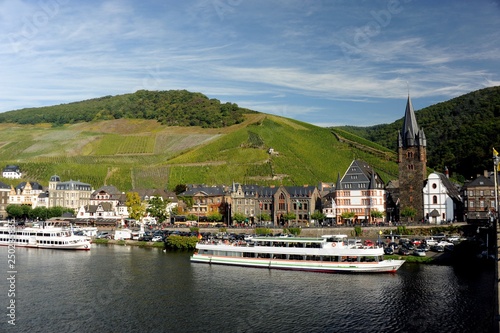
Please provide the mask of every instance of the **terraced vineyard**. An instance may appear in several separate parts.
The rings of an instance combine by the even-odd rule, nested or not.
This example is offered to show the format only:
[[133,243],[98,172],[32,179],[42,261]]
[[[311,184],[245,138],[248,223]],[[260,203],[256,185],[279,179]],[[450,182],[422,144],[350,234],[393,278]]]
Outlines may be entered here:
[[[45,125],[15,125],[0,124],[0,155],[3,165],[15,164],[20,166],[25,176],[22,180],[35,181],[47,186],[50,177],[56,173],[63,181],[76,180],[91,184],[95,189],[105,184],[117,186],[122,191],[143,188],[172,188],[181,183],[227,184],[234,182],[272,185],[291,185],[316,184],[321,181],[335,182],[338,174],[343,174],[353,158],[362,158],[379,170],[384,180],[392,179],[398,168],[394,162],[382,159],[360,145],[354,147],[338,140],[329,130],[289,119],[262,114],[248,114],[244,123],[221,129],[204,129],[197,127],[166,127],[152,120],[135,120],[120,119],[53,127]],[[19,180],[0,179],[7,184],[17,185]],[[273,148],[275,153],[269,154],[269,148]]]

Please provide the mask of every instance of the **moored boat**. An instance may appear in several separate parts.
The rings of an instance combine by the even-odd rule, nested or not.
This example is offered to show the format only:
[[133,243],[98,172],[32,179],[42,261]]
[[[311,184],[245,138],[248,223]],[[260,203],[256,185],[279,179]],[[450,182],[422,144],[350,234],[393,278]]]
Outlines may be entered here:
[[355,240],[348,239],[346,235],[326,235],[319,238],[295,237],[255,237],[249,242],[241,241],[231,242],[219,240],[200,240],[196,246],[196,251],[191,258],[191,262],[200,263],[218,264],[280,269],[325,272],[373,273],[378,272],[396,272],[405,261],[392,259],[385,260],[383,247],[373,246],[364,246]]
[[0,245],[7,246],[23,247],[42,248],[54,249],[77,250],[90,250],[91,246],[90,238],[86,236],[80,236],[74,235],[72,231],[67,229],[58,227],[36,228],[26,227],[28,228],[18,228],[11,225],[6,226],[0,226]]

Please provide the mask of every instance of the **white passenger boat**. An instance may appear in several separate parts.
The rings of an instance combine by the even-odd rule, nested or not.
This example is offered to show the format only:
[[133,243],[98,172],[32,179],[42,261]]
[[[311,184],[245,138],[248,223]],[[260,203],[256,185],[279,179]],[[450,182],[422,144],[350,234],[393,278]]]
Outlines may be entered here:
[[72,231],[67,229],[58,227],[36,228],[22,228],[11,226],[0,226],[0,245],[6,246],[13,245],[16,247],[25,247],[42,248],[55,249],[78,250],[90,250],[91,246],[90,238],[86,236],[78,236],[73,234]]
[[363,246],[354,240],[349,240],[346,235],[326,235],[319,238],[293,237],[254,237],[251,242],[240,241],[231,243],[218,240],[199,241],[196,246],[196,250],[191,258],[191,262],[257,267],[275,269],[298,270],[322,272],[357,272],[362,273],[385,272],[396,272],[405,261],[392,259],[384,261],[384,252],[382,247],[372,247]]

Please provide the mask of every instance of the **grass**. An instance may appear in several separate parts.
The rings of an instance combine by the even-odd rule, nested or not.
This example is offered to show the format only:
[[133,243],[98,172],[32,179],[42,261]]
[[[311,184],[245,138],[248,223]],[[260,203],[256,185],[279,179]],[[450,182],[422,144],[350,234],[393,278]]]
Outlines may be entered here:
[[[76,180],[90,184],[95,188],[105,185],[113,185],[123,191],[140,188],[163,188],[172,189],[180,183],[228,184],[235,182],[265,185],[314,185],[320,182],[336,182],[338,173],[342,176],[354,158],[362,158],[380,172],[382,178],[386,181],[397,177],[397,165],[359,147],[353,147],[337,140],[330,130],[293,120],[264,114],[249,114],[244,123],[221,129],[204,129],[197,127],[166,127],[152,120],[120,119],[53,127],[45,125],[14,125],[0,124],[0,156],[3,165],[18,164],[25,175],[21,180],[0,179],[4,184],[16,186],[20,181],[36,181],[45,186],[52,175],[57,174],[63,181]],[[268,148],[274,148],[276,155],[268,154]]]
[[384,255],[384,259],[389,259],[404,260],[409,263],[432,263],[434,259],[433,257],[423,257],[410,255],[406,256],[396,255]]

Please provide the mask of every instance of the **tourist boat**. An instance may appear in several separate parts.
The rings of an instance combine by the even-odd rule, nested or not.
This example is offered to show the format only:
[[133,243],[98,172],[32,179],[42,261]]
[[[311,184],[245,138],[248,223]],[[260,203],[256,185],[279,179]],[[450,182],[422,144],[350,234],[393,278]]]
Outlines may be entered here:
[[16,247],[25,247],[42,248],[55,249],[78,250],[90,250],[91,246],[90,238],[87,236],[80,236],[74,235],[72,231],[65,228],[57,227],[35,228],[30,227],[22,228],[11,226],[0,226],[0,245],[6,246],[13,245]]
[[257,267],[274,269],[299,270],[321,272],[346,272],[353,273],[396,272],[406,261],[393,259],[385,260],[383,248],[375,246],[362,246],[358,240],[348,239],[346,235],[325,235],[319,238],[295,237],[254,237],[250,242],[240,241],[231,242],[218,240],[201,240],[197,243],[195,253],[191,256],[191,261],[197,263],[205,263]]

